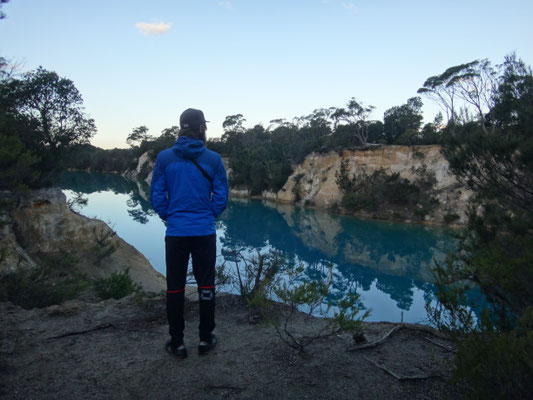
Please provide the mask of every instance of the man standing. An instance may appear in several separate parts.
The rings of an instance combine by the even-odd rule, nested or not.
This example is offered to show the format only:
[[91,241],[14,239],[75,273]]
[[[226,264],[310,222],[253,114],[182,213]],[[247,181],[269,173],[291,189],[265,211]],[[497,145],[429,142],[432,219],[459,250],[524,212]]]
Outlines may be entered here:
[[199,354],[207,354],[216,344],[216,337],[212,332],[215,327],[215,281],[216,243],[215,218],[225,209],[228,198],[228,182],[226,172],[220,156],[205,147],[207,126],[203,111],[189,108],[181,114],[178,138],[173,147],[162,151],[158,154],[151,183],[151,202],[155,210],[167,225],[165,241],[167,289],[166,304],[170,338],[165,345],[166,350],[178,358],[185,358],[188,354],[183,342],[184,325],[184,300],[187,270],[190,255],[192,257],[193,272],[198,286],[200,317],[199,332],[200,342],[198,348]]

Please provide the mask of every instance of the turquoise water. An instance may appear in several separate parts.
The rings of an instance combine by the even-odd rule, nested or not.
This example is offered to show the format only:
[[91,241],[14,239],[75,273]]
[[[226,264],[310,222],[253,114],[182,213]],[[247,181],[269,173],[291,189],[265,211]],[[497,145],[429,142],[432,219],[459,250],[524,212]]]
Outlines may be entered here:
[[[217,247],[220,263],[236,251],[249,256],[261,251],[274,250],[281,254],[293,265],[304,265],[307,276],[311,278],[323,275],[329,266],[333,265],[334,279],[333,289],[336,293],[357,290],[365,306],[373,310],[368,321],[391,321],[426,322],[425,302],[435,290],[428,265],[435,259],[443,260],[447,251],[453,247],[454,240],[449,231],[423,226],[364,220],[286,205],[282,205],[258,200],[234,199],[229,202],[227,210],[217,220]],[[69,200],[79,195],[88,200],[86,205],[74,205],[75,209],[83,215],[105,221],[116,230],[119,236],[134,246],[147,257],[156,270],[165,273],[164,252],[165,226],[152,209],[148,201],[142,197],[136,185],[114,175],[79,173],[68,173],[63,175],[59,182]]]

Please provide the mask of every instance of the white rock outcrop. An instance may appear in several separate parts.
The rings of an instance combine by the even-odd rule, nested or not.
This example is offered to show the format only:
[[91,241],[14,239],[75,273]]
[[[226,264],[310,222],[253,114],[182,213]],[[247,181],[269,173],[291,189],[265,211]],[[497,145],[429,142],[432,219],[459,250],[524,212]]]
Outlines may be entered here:
[[466,220],[467,203],[471,193],[459,184],[453,174],[449,169],[449,165],[440,152],[441,146],[382,146],[361,150],[344,150],[341,155],[332,151],[325,154],[311,153],[303,162],[297,166],[282,189],[277,194],[277,200],[288,203],[296,202],[298,192],[301,204],[311,204],[318,208],[326,209],[341,203],[343,194],[336,182],[337,174],[343,161],[347,162],[349,177],[364,174],[370,175],[380,169],[384,169],[387,174],[399,173],[401,177],[412,181],[416,179],[415,170],[424,166],[428,172],[434,174],[437,182],[435,186],[436,197],[439,201],[439,205],[426,217],[426,222],[442,223],[444,215],[453,213],[459,215],[459,220],[455,223],[463,224]]

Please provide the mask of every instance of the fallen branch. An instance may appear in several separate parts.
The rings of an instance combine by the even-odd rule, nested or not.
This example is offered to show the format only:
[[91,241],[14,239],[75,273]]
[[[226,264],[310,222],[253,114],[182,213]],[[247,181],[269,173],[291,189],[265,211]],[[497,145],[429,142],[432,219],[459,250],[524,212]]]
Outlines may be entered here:
[[49,340],[54,339],[58,339],[73,336],[80,335],[92,332],[99,330],[110,328],[117,328],[117,326],[113,324],[102,324],[85,330],[68,332],[60,335],[47,338]]
[[161,332],[155,330],[134,328],[130,326],[121,326],[114,324],[108,323],[110,324],[104,324],[93,327],[85,330],[68,332],[60,335],[46,338],[47,340],[58,339],[73,336],[80,335],[108,328],[113,328],[118,330],[122,330],[132,332],[144,332],[156,334],[161,334]]
[[402,328],[407,329],[425,332],[433,335],[440,338],[445,339],[449,339],[448,336],[429,326],[421,325],[406,323],[401,323],[396,325],[380,339],[376,341],[349,348],[347,351],[351,352],[352,351],[360,350],[375,347],[383,343],[390,338],[391,335]]
[[366,356],[363,356],[365,359],[377,367],[381,369],[389,374],[399,381],[412,380],[424,380],[432,378],[445,378],[440,374],[421,375],[417,375],[403,376],[398,374],[385,366],[380,364],[374,360]]
[[454,349],[450,347],[438,342],[431,339],[427,337],[424,337],[424,339],[450,352],[457,353],[457,350]]
[[387,340],[394,332],[398,331],[401,327],[401,325],[396,325],[387,333],[380,339],[376,341],[369,343],[364,344],[354,347],[348,349],[349,352],[357,350],[365,349],[377,346],[381,344]]

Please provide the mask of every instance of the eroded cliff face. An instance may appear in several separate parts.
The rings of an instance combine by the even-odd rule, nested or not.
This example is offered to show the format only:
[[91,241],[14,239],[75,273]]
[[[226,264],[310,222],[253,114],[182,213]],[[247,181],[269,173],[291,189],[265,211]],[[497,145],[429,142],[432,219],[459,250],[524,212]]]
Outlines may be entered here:
[[93,278],[100,278],[128,267],[130,275],[134,281],[141,284],[146,291],[159,292],[165,288],[165,278],[154,269],[145,257],[132,246],[119,237],[109,226],[100,220],[87,218],[71,211],[66,202],[66,197],[59,188],[37,190],[19,199],[19,204],[14,208],[9,216],[4,215],[5,221],[2,232],[1,250],[4,255],[0,263],[0,273],[13,272],[20,268],[34,268],[40,256],[44,254],[71,254],[75,262],[74,267]]
[[336,182],[338,172],[343,161],[347,162],[349,176],[358,176],[364,173],[369,175],[380,169],[384,169],[387,174],[398,173],[401,177],[412,181],[416,179],[416,169],[423,167],[436,178],[435,195],[439,202],[437,206],[425,217],[425,222],[439,224],[444,223],[444,216],[448,214],[457,214],[460,218],[454,223],[463,224],[466,220],[467,203],[471,193],[459,184],[449,169],[449,165],[440,152],[440,146],[382,146],[363,150],[346,150],[340,155],[334,151],[324,154],[312,153],[296,168],[282,189],[277,193],[267,192],[263,193],[263,197],[273,200],[290,203],[295,203],[299,197],[299,203],[327,209],[341,204],[343,194]]

